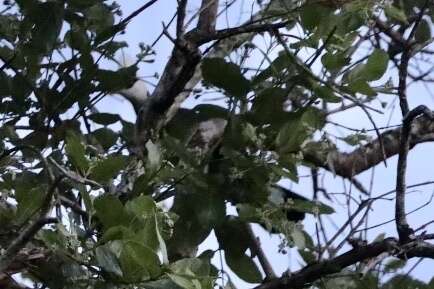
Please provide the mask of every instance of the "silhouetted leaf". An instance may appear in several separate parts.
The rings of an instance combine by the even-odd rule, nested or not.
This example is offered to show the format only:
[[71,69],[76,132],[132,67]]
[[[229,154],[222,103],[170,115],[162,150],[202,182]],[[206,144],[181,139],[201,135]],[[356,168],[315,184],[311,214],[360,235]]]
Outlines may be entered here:
[[227,62],[221,58],[207,58],[203,61],[201,67],[204,80],[208,83],[217,87],[223,89],[230,95],[236,97],[244,97],[250,90],[250,82],[241,74],[241,70],[236,64]]
[[120,116],[116,114],[106,113],[95,113],[87,117],[96,123],[103,125],[109,125],[121,120]]
[[251,283],[259,283],[263,280],[260,272],[254,261],[245,254],[241,255],[235,255],[225,254],[225,258],[228,265],[231,270],[240,278],[246,282]]
[[430,40],[432,36],[431,30],[431,26],[426,19],[422,19],[417,28],[414,36],[416,41],[419,43],[424,43]]

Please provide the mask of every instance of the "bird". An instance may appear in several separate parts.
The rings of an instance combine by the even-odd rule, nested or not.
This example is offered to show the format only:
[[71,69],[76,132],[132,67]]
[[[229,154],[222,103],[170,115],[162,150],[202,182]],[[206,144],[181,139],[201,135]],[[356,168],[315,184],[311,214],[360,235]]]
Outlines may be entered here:
[[[131,103],[136,113],[137,113],[143,105],[149,98],[149,92],[146,84],[142,79],[137,78],[133,85],[127,88],[119,90],[117,93],[123,97]],[[138,64],[130,56],[123,52],[121,56],[117,61],[121,69],[129,66]]]
[[[270,192],[268,197],[268,201],[272,204],[278,206],[282,206],[286,203],[291,200],[299,201],[312,202],[309,199],[301,195],[279,185],[270,185]],[[286,216],[288,221],[298,222],[304,220],[306,212],[302,210],[292,207],[294,208],[286,209]]]

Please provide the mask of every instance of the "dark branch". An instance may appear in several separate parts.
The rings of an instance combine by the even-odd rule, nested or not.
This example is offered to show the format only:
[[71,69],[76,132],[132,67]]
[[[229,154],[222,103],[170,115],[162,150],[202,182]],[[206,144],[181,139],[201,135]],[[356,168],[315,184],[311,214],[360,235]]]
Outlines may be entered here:
[[2,273],[8,269],[9,265],[13,263],[17,254],[33,237],[43,226],[52,223],[58,222],[57,218],[40,218],[27,226],[11,243],[4,253],[0,256],[0,273]]
[[413,232],[406,219],[405,206],[406,183],[405,179],[407,162],[407,158],[410,146],[411,130],[411,126],[414,119],[420,115],[423,115],[431,121],[434,119],[434,113],[425,106],[422,105],[417,107],[408,113],[406,115],[403,120],[403,124],[401,132],[401,137],[400,141],[399,154],[397,169],[396,194],[395,216],[398,234],[401,242],[408,242],[410,236]]
[[263,269],[267,279],[271,280],[272,279],[276,278],[276,275],[261,246],[261,244],[259,240],[255,235],[252,229],[250,224],[246,224],[246,229],[250,239],[250,248],[253,254],[257,256],[262,268]]
[[198,36],[199,39],[197,41],[200,45],[214,40],[220,40],[228,38],[233,36],[242,34],[247,33],[259,33],[267,31],[271,31],[277,29],[285,27],[289,22],[280,22],[272,24],[271,23],[259,24],[255,24],[247,25],[219,30],[212,34]]
[[186,13],[187,0],[179,0],[178,3],[179,1],[177,12],[177,19],[176,34],[178,38],[182,37],[184,34],[184,24]]
[[401,246],[396,238],[386,238],[385,240],[372,243],[365,246],[357,247],[334,258],[309,265],[299,271],[292,274],[280,277],[280,278],[265,282],[254,289],[290,289],[301,288],[318,280],[328,275],[340,272],[345,268],[365,260],[375,258],[384,253],[401,257],[405,255],[407,258],[420,257],[434,258],[434,245],[420,240],[416,240]]

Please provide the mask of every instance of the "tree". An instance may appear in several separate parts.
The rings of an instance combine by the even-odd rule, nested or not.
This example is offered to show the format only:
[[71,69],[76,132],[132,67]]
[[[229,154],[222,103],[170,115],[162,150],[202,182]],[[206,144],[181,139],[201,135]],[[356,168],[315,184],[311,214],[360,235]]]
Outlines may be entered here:
[[[434,258],[433,234],[426,223],[413,224],[407,221],[406,196],[410,188],[430,184],[431,180],[411,186],[406,185],[408,152],[417,145],[433,141],[434,114],[426,105],[412,106],[415,96],[409,94],[411,83],[422,83],[432,90],[432,23],[434,19],[434,3],[429,0],[402,1],[322,0],[219,1],[213,0],[169,2],[176,17],[163,25],[160,36],[172,42],[171,54],[154,87],[146,88],[137,76],[137,69],[150,64],[157,53],[150,42],[140,45],[141,52],[131,64],[119,60],[119,54],[128,44],[117,39],[139,15],[145,15],[159,0],[149,0],[129,15],[121,15],[122,7],[111,1],[95,0],[18,0],[3,2],[0,18],[0,94],[1,98],[0,205],[0,288],[235,288],[230,278],[236,275],[258,289],[297,288],[434,288],[433,280],[426,283],[398,271],[410,259]],[[252,223],[257,223],[282,238],[281,252],[296,249],[303,263],[302,268],[277,276]],[[393,156],[397,156],[395,189],[387,194],[373,192],[357,176],[383,163]],[[385,199],[394,201],[396,230],[374,238],[368,235],[371,224],[367,219],[374,205]],[[357,118],[368,117],[373,127],[371,131],[346,128],[350,133],[339,139],[333,136],[334,117],[349,111]],[[123,119],[119,111],[102,112],[98,105],[102,98],[118,93],[131,102],[137,115],[135,124]],[[378,127],[372,113],[386,111],[383,100],[384,95],[394,97],[399,102],[401,120],[399,127]],[[224,14],[237,4],[252,11],[245,23],[235,26],[224,26]],[[299,169],[309,170],[312,192],[294,192],[281,185],[280,181],[300,182]],[[321,182],[320,175],[336,176],[355,189],[336,196]],[[347,218],[337,230],[323,226],[324,215],[336,216],[341,200],[346,200]],[[220,248],[197,253],[197,248],[213,232]],[[302,219],[307,213],[318,227],[306,233]],[[185,99],[194,97],[201,100],[193,109],[183,106]],[[222,98],[217,104],[203,98],[207,92]],[[220,255],[231,271],[211,260]]]

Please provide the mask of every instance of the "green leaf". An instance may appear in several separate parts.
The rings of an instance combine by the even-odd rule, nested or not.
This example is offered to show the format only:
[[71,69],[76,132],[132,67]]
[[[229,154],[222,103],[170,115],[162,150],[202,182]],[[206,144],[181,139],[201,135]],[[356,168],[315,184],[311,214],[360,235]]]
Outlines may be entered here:
[[294,230],[293,228],[291,235],[291,238],[295,246],[300,249],[304,249],[306,247],[306,243],[305,236],[303,232],[298,226],[294,226]]
[[12,80],[7,74],[2,71],[0,71],[0,97],[9,96],[11,93]]
[[17,15],[10,15],[12,14],[7,15],[6,13],[2,15],[0,15],[0,34],[3,38],[11,43],[13,43],[16,39],[19,33],[19,29],[20,23]]
[[149,280],[150,278],[154,279],[160,275],[161,275],[160,261],[157,255],[153,251],[141,244],[136,242],[128,241],[123,244],[121,253],[120,258],[120,262],[123,274],[125,280],[131,282],[136,282]]
[[376,92],[366,83],[368,82],[380,79],[383,76],[387,69],[389,60],[388,54],[384,51],[380,49],[375,49],[371,55],[370,55],[366,64],[361,63],[357,65],[348,73],[344,75],[343,80],[349,83],[350,89],[356,92],[360,92],[366,95],[371,96],[375,96]]
[[315,253],[305,248],[303,249],[299,249],[298,252],[303,259],[306,263],[307,264],[311,264],[317,261],[317,257],[316,257]]
[[137,218],[145,219],[150,218],[153,220],[154,216],[156,213],[156,205],[154,201],[151,197],[147,196],[140,196],[136,198],[127,202],[125,206],[126,211],[130,213],[136,217]]
[[228,114],[228,109],[219,105],[209,104],[198,104],[192,109],[192,113],[197,117],[197,121],[205,121],[214,118],[227,118]]
[[284,89],[276,87],[271,87],[263,90],[254,98],[251,111],[252,113],[253,120],[259,124],[269,124],[284,123],[287,119],[288,113],[284,111],[284,103],[288,95],[288,91]]
[[129,224],[129,217],[124,210],[124,208],[118,198],[108,195],[106,196],[102,196],[98,198],[94,201],[94,205],[98,219],[100,220],[106,230],[112,227],[121,225],[128,226]]
[[93,136],[102,147],[105,151],[109,150],[112,146],[116,144],[118,138],[118,134],[112,130],[105,127],[96,130],[92,132],[91,136]]
[[250,241],[248,232],[246,228],[246,223],[240,220],[238,217],[230,216],[226,220],[221,226],[215,229],[215,233],[220,246],[226,253],[233,256],[238,255],[243,255],[249,247]]
[[324,122],[323,116],[316,109],[311,108],[292,114],[288,119],[287,123],[283,125],[278,134],[276,138],[276,144],[277,148],[280,153],[288,153],[297,151],[306,139],[317,129],[323,126]]
[[[42,205],[45,199],[45,195],[46,193],[43,187],[36,187],[29,189],[24,188],[16,190],[16,200],[18,201],[15,223],[20,224],[25,221],[35,213]],[[24,182],[25,178],[22,179]]]
[[166,279],[161,279],[154,281],[143,283],[143,289],[181,289],[183,288],[179,286],[170,279],[168,279],[164,278]]
[[391,272],[395,272],[400,269],[404,267],[407,263],[406,260],[395,258],[391,258],[384,266],[384,271],[389,273]]
[[377,95],[376,91],[364,80],[363,79],[359,79],[359,80],[354,81],[349,84],[348,87],[353,93],[360,93],[364,95],[372,97]]
[[391,4],[385,7],[385,13],[387,17],[392,19],[403,23],[406,24],[408,23],[407,18],[407,17],[404,11],[395,6]]
[[29,83],[24,79],[18,75],[16,75],[12,78],[11,89],[11,95],[16,103],[19,104],[23,104],[28,96],[31,94],[32,90],[29,86]]
[[26,13],[26,21],[30,21],[33,25],[31,43],[32,48],[36,49],[37,52],[42,53],[46,53],[54,48],[62,27],[64,11],[64,7],[61,3],[53,1],[48,1],[43,3],[39,3],[35,5],[31,5]]
[[326,86],[318,86],[314,88],[314,92],[318,97],[326,102],[335,103],[337,103],[341,101],[341,98],[336,95],[332,89]]
[[425,283],[419,280],[418,280],[407,274],[403,274],[401,275],[396,275],[383,284],[382,289],[428,289]]
[[98,0],[67,0],[68,4],[72,7],[80,9],[88,8],[94,5],[96,5],[94,4],[100,1]]
[[310,31],[314,30],[319,24],[321,21],[321,13],[319,13],[323,7],[313,4],[309,4],[307,5],[303,5],[302,9],[301,10],[300,15],[302,27]]
[[288,71],[292,72],[296,71],[296,68],[294,64],[294,59],[291,58],[288,54],[289,53],[281,52],[271,63],[269,66],[256,76],[253,78],[252,83],[255,85],[265,81],[266,80],[271,77],[279,77],[281,76],[283,71]]
[[120,171],[125,168],[127,161],[125,156],[116,155],[112,155],[102,160],[99,160],[96,164],[91,170],[91,174],[90,175],[92,179],[98,182],[102,183],[106,183],[112,179],[119,175]]
[[84,173],[88,170],[89,166],[89,163],[85,155],[85,148],[81,142],[79,137],[74,133],[69,133],[66,138],[66,143],[65,150],[69,160],[75,168],[79,170],[80,172]]
[[97,89],[106,92],[110,93],[114,93],[118,92],[123,89],[128,88],[134,85],[137,80],[136,73],[138,69],[136,65],[131,66],[122,68],[116,71],[99,69],[96,74],[96,78],[99,82]]
[[72,29],[68,31],[65,35],[65,42],[73,49],[75,49],[81,51],[89,51],[90,49],[90,41],[85,31],[83,31],[77,28],[76,29],[72,28]]
[[298,211],[313,214],[332,214],[336,211],[333,208],[318,201],[306,201],[297,199],[293,199],[295,200],[292,200],[293,204],[294,205],[290,207]]
[[242,74],[239,66],[233,63],[228,63],[222,58],[205,58],[203,62],[201,67],[203,76],[205,82],[212,85],[225,90],[227,94],[232,96],[241,98],[245,96],[251,89],[250,85],[250,81],[245,78]]
[[119,240],[123,240],[132,239],[135,237],[135,233],[129,228],[124,226],[114,226],[105,231],[102,237],[98,241],[98,243],[102,244],[106,243],[110,241]]
[[118,114],[104,113],[95,113],[93,114],[88,116],[89,119],[96,123],[103,125],[110,125],[116,123],[117,121],[121,121],[121,119],[119,115]]
[[431,26],[426,19],[422,19],[417,28],[415,34],[415,40],[419,43],[424,43],[430,40],[432,36],[431,31]]
[[170,275],[170,277],[175,283],[184,288],[195,288],[210,289],[214,288],[214,279],[216,275],[213,272],[209,259],[193,258],[187,258],[185,259],[179,260],[171,264],[169,268],[172,272]]
[[180,190],[176,195],[172,209],[172,212],[180,216],[173,229],[173,234],[172,238],[168,240],[168,246],[169,256],[186,257],[195,256],[198,245],[205,240],[210,233],[213,227],[217,226],[224,221],[226,212],[224,199],[216,194],[212,194],[204,190],[197,193],[190,192],[187,194]]
[[169,266],[170,270],[174,273],[182,275],[187,275],[193,273],[194,275],[201,276],[207,276],[209,275],[211,271],[211,267],[209,262],[199,258],[187,258],[176,261]]
[[350,58],[344,53],[343,52],[339,52],[335,53],[327,52],[321,57],[321,61],[325,68],[330,71],[333,72],[338,71],[342,68],[350,63]]
[[234,273],[240,278],[246,282],[251,283],[260,283],[262,280],[262,276],[257,266],[253,260],[245,254],[241,255],[237,255],[225,254],[225,257],[227,264]]
[[373,53],[369,56],[368,60],[364,69],[364,71],[366,74],[366,80],[369,81],[377,80],[381,78],[384,74],[386,72],[389,60],[388,53],[383,50],[379,49],[375,49]]
[[88,20],[90,25],[90,29],[98,33],[100,33],[112,26],[114,23],[114,18],[113,14],[110,10],[107,5],[101,3],[97,3],[89,8],[85,11],[85,16],[86,16]]
[[111,249],[109,246],[105,245],[101,246],[98,246],[95,251],[95,256],[99,266],[101,266],[105,271],[113,273],[119,276],[122,276],[122,271],[119,264],[118,260],[115,254]]
[[189,278],[175,274],[167,274],[170,279],[176,284],[182,288],[187,289],[201,289],[200,282],[199,285],[197,280],[193,278]]

